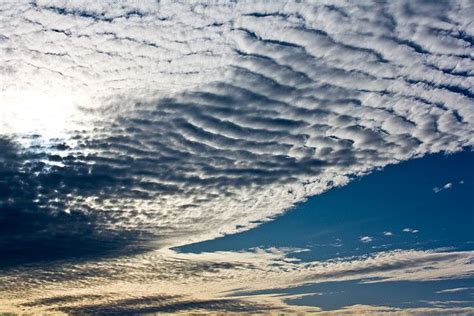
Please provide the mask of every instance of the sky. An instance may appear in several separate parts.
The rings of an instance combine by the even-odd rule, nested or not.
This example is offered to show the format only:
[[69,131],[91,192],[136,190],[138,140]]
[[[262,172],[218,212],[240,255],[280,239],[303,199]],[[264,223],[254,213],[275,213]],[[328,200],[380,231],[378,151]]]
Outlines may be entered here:
[[260,312],[474,314],[473,186],[474,84],[474,5],[469,1],[321,1],[223,2],[5,0],[0,3],[0,313],[141,314],[160,312]]
[[[444,249],[470,251],[474,249],[472,226],[474,218],[472,195],[474,191],[472,165],[474,154],[471,150],[453,154],[436,154],[391,166],[354,181],[346,186],[328,191],[296,206],[283,215],[254,229],[212,240],[179,247],[179,251],[187,253],[197,253],[232,250],[241,251],[253,248],[268,248],[272,247],[305,249],[292,255],[303,262],[324,261],[332,258],[362,256],[379,251]],[[421,281],[368,282],[364,279],[347,281],[324,282],[298,287],[273,290],[267,293],[313,294],[307,297],[290,300],[291,304],[306,304],[320,307],[326,310],[337,310],[349,304],[379,304],[403,307],[431,307],[437,305],[473,307],[474,279],[468,274],[460,277],[445,280]]]

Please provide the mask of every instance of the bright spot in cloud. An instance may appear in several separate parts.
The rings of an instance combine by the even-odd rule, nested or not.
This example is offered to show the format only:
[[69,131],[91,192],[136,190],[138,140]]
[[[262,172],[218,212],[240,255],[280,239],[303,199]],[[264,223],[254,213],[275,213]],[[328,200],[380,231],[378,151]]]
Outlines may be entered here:
[[60,138],[64,137],[67,131],[75,127],[74,123],[80,120],[81,113],[79,110],[79,104],[86,102],[85,97],[67,91],[47,92],[36,90],[16,92],[8,92],[0,94],[0,98],[2,102],[0,109],[0,134],[7,135],[14,135],[37,134],[45,138]]

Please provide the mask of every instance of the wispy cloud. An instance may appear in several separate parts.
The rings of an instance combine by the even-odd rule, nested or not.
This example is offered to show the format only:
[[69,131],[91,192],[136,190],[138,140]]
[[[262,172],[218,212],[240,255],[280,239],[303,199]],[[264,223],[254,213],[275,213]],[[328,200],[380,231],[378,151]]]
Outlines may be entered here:
[[444,190],[445,190],[449,189],[453,187],[453,185],[450,181],[449,183],[447,183],[441,187],[434,187],[433,190],[435,193],[438,193]]
[[406,233],[410,233],[414,234],[419,232],[419,230],[407,227],[408,228],[404,228],[402,231]]
[[467,291],[471,289],[472,288],[465,287],[462,287],[458,288],[453,288],[442,290],[436,292],[437,294],[452,293]]
[[[381,252],[370,256],[331,259],[327,261],[302,262],[291,256],[292,249],[255,249],[247,252],[219,252],[195,254],[185,254],[168,251],[151,252],[146,254],[86,263],[69,263],[42,265],[40,270],[31,266],[12,270],[1,277],[0,290],[9,296],[0,298],[0,305],[5,310],[27,306],[30,311],[58,311],[71,312],[88,311],[92,312],[133,311],[138,313],[149,311],[201,311],[256,312],[272,308],[289,311],[316,311],[316,307],[290,306],[284,301],[291,297],[285,294],[285,288],[307,284],[356,280],[367,282],[422,281],[474,276],[474,252],[400,251]],[[261,294],[252,292],[267,289],[281,289],[281,294]],[[35,282],[31,283],[32,272],[35,276]],[[39,285],[43,290],[35,291]]]
[[369,236],[364,236],[360,238],[360,240],[359,238],[360,242],[365,243],[369,243],[373,241],[373,237]]

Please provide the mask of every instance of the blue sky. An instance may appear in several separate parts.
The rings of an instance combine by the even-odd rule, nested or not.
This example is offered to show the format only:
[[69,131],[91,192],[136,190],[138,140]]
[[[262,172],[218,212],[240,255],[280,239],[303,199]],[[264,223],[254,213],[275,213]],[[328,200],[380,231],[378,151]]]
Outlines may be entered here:
[[[336,256],[349,256],[362,254],[379,249],[430,249],[440,247],[454,247],[458,249],[470,250],[474,247],[472,227],[474,220],[474,203],[472,199],[474,173],[473,168],[474,155],[470,150],[459,153],[451,154],[437,154],[386,167],[367,176],[356,179],[347,186],[336,188],[299,204],[281,216],[252,230],[201,243],[184,246],[179,250],[195,252],[226,250],[238,250],[254,247],[289,247],[312,248],[311,253],[303,253],[299,256],[308,256],[312,259],[326,259]],[[452,187],[436,193],[434,188],[443,186],[448,183],[452,183]],[[372,237],[372,241],[365,243],[360,240],[364,236]],[[388,231],[393,235],[387,236],[383,233]]]
[[[424,250],[440,248],[449,248],[455,250],[472,250],[474,246],[474,201],[472,197],[474,190],[474,152],[468,150],[454,154],[437,154],[386,167],[367,176],[356,179],[347,186],[333,189],[298,205],[273,221],[264,224],[253,230],[179,248],[183,252],[236,251],[254,247],[277,247],[304,248],[309,250],[293,255],[305,261],[325,260],[337,257],[361,256],[376,252],[398,249],[411,249]],[[332,282],[294,288],[274,290],[273,293],[321,293],[290,301],[291,304],[307,304],[321,307],[326,310],[338,309],[350,304],[379,304],[397,307],[424,307],[435,301],[460,301],[451,305],[471,306],[474,293],[474,278],[467,277],[453,280],[417,282],[388,282],[368,284],[358,281]],[[435,190],[449,183],[453,184],[442,191]],[[461,290],[453,292],[438,292],[452,288]]]

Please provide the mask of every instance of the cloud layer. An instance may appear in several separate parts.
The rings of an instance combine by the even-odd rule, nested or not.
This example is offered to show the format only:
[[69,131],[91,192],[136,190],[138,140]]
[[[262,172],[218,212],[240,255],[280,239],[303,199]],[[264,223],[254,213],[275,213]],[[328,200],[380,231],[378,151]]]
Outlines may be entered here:
[[[0,160],[1,227],[0,250],[8,250],[10,267],[24,249],[38,249],[38,253],[28,254],[27,261],[66,257],[128,254],[156,248],[164,249],[248,229],[277,216],[298,202],[385,165],[436,152],[453,152],[474,145],[473,66],[474,7],[468,1],[435,2],[417,1],[337,3],[274,2],[257,5],[251,2],[208,4],[165,3],[126,1],[53,1],[4,2],[0,6],[0,96],[2,100],[0,124],[2,156]],[[370,242],[368,235],[360,241]],[[68,246],[57,246],[64,240]]]
[[[36,142],[43,157],[22,162],[24,181],[42,181],[32,170],[59,177],[58,181],[38,185],[55,189],[33,199],[40,208],[95,217],[105,229],[146,231],[156,235],[163,245],[182,244],[248,228],[281,212],[307,197],[348,181],[348,177],[364,173],[387,164],[438,151],[455,151],[473,144],[472,76],[472,26],[469,18],[473,8],[464,2],[440,3],[398,3],[330,4],[282,3],[259,5],[248,3],[233,3],[209,6],[204,3],[192,5],[124,2],[120,5],[103,2],[38,1],[24,4],[6,3],[2,6],[2,64],[5,69],[1,91],[6,96],[23,89],[35,96],[72,92],[90,96],[88,103],[73,106],[71,121],[81,121],[80,129],[73,129],[67,124],[58,144]],[[2,112],[15,112],[18,107],[6,105]],[[17,120],[29,117],[20,111]]]
[[[43,265],[40,272],[35,266],[10,270],[0,278],[0,291],[7,293],[0,301],[5,310],[13,310],[20,313],[30,310],[39,311],[60,311],[68,313],[127,313],[203,311],[252,312],[275,310],[298,311],[319,311],[314,307],[287,305],[286,300],[297,297],[286,293],[287,288],[310,284],[356,280],[363,283],[411,281],[430,281],[474,276],[474,252],[436,251],[394,251],[377,253],[369,256],[346,258],[336,258],[328,261],[302,262],[292,257],[291,252],[303,251],[299,249],[256,249],[247,252],[220,252],[196,254],[182,254],[171,251],[157,251],[144,254],[81,264],[64,262]],[[272,293],[264,293],[270,289],[277,290]]]

